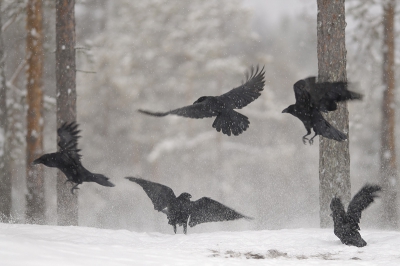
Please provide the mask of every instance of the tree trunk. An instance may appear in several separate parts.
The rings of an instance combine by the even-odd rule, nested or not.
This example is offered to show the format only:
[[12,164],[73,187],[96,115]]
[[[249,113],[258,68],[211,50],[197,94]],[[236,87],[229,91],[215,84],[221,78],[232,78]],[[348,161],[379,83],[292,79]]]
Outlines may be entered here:
[[395,147],[395,97],[394,93],[395,87],[395,75],[394,71],[395,63],[394,23],[395,9],[395,0],[390,0],[383,6],[384,16],[383,23],[384,29],[383,52],[383,82],[385,89],[383,97],[382,114],[382,122],[380,159],[381,163],[380,168],[381,180],[383,188],[385,192],[382,193],[383,203],[382,226],[389,229],[398,229],[397,197],[397,184],[398,180]]
[[[75,14],[74,12],[75,0],[56,0],[56,71],[57,93],[57,127],[59,127],[65,122],[71,122],[76,120],[76,77],[75,54]],[[58,225],[78,225],[78,198],[76,191],[74,196],[70,191],[73,185],[70,182],[65,184],[66,178],[63,173],[59,171],[57,177],[57,203]]]
[[31,166],[32,161],[42,155],[43,151],[43,122],[42,118],[43,98],[42,86],[43,66],[43,58],[44,60],[43,47],[42,18],[42,0],[29,0],[27,6],[27,22],[26,26],[27,32],[26,44],[27,62],[27,102],[28,106],[27,117],[27,131],[26,140],[27,144],[26,153],[27,187],[27,196],[26,194],[27,203],[26,218],[28,222],[41,224],[45,222],[45,206],[44,187],[43,166]]
[[[0,31],[0,222],[8,222],[11,217],[11,179],[10,158],[10,154],[8,142],[8,120],[7,95],[6,78],[5,80],[4,67],[5,67],[4,62],[4,46],[2,34],[2,31]],[[2,27],[2,15],[0,11],[0,30]],[[0,0],[0,9],[1,11],[2,1]]]
[[[317,0],[318,9],[317,24],[317,29],[318,77],[318,82],[331,81],[347,81],[346,70],[345,26],[346,28],[345,15],[345,0]],[[336,195],[341,197],[344,203],[348,203],[351,197],[350,184],[350,166],[349,141],[340,142],[324,138],[320,136],[319,176],[320,182],[320,225],[323,228],[330,227],[334,224],[331,217],[330,204],[332,198]],[[337,112],[329,112],[326,118],[331,124],[339,130],[345,133],[349,133],[347,103],[339,103]]]

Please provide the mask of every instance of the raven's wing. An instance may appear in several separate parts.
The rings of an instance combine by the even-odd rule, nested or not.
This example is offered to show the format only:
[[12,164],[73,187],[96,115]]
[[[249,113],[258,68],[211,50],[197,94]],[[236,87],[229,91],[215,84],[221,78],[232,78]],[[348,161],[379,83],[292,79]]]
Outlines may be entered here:
[[218,202],[207,197],[204,197],[196,201],[191,202],[191,211],[189,225],[191,227],[201,223],[223,221],[235,220],[241,218],[252,219],[252,218],[245,216],[226,206]]
[[313,121],[312,119],[313,127],[314,131],[319,135],[321,135],[326,138],[332,139],[338,141],[343,141],[347,139],[347,136],[342,132],[338,130],[334,127],[327,121],[323,118],[322,114],[316,109],[313,109]]
[[209,101],[205,101],[203,102],[195,103],[191,105],[176,109],[166,112],[153,112],[140,109],[138,111],[145,114],[153,116],[162,117],[171,114],[191,118],[197,118],[195,119],[201,118],[212,117],[218,115],[218,113]]
[[302,106],[308,109],[309,109],[311,98],[310,100],[310,95],[308,90],[306,88],[306,82],[303,80],[299,80],[301,81],[297,81],[293,86],[294,91],[295,95],[296,103],[297,106]]
[[360,222],[361,216],[362,211],[366,209],[374,200],[375,197],[378,195],[374,194],[382,189],[379,185],[371,185],[367,184],[355,195],[349,204],[347,212],[347,215],[352,218],[352,220],[356,222],[357,224]]
[[343,205],[340,199],[341,198],[335,197],[331,200],[330,208],[332,212],[332,216],[336,226],[338,226],[344,222],[346,213]]
[[326,82],[316,83],[316,77],[309,77],[304,80],[306,84],[305,89],[310,93],[313,103],[320,111],[324,112],[333,111],[337,109],[337,102],[352,100],[362,99],[363,95],[352,91],[348,90],[349,83],[341,81],[335,82]]
[[77,148],[78,144],[78,139],[81,137],[77,134],[81,131],[77,129],[79,125],[75,122],[70,122],[72,123],[64,123],[59,129],[58,127],[57,133],[59,137],[58,145],[60,148],[60,152],[63,153],[67,154],[69,156],[78,163],[80,160],[81,156],[79,153],[80,150]]
[[154,206],[154,209],[159,211],[163,211],[167,206],[170,201],[175,199],[176,197],[172,189],[164,185],[157,183],[145,180],[141,178],[130,177],[126,177],[126,179],[136,183],[141,186],[151,200]]
[[224,103],[228,106],[233,109],[240,109],[246,106],[252,102],[256,99],[261,95],[261,91],[263,91],[265,82],[264,78],[265,72],[264,67],[260,69],[257,65],[257,68],[251,67],[250,71],[246,75],[246,82],[240,86],[231,90],[226,93],[216,97],[220,101]]

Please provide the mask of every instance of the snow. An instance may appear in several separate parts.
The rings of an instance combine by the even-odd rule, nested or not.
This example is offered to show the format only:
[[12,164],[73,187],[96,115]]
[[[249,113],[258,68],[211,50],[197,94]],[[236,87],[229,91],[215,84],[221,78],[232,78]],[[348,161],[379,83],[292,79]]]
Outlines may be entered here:
[[368,243],[366,247],[360,248],[343,245],[335,236],[332,229],[294,229],[230,232],[221,232],[194,234],[185,235],[181,234],[140,233],[123,230],[113,230],[84,227],[70,227],[12,224],[0,224],[0,257],[1,265],[97,265],[186,265],[262,265],[400,265],[400,232],[369,230],[361,230],[362,235]]

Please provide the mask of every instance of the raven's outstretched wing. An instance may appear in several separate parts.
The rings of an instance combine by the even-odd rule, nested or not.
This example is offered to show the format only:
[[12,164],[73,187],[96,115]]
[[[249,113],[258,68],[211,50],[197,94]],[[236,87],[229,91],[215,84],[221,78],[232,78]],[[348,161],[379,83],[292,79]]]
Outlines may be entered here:
[[175,199],[176,197],[172,189],[164,185],[157,183],[145,180],[141,178],[129,177],[124,177],[127,179],[140,185],[146,193],[151,200],[154,206],[154,209],[160,211],[167,207],[167,206],[170,201]]
[[145,114],[160,117],[172,114],[185,117],[192,118],[201,118],[212,117],[218,115],[218,113],[209,102],[205,101],[206,102],[201,102],[166,112],[153,112],[139,109],[138,111]]
[[331,200],[330,207],[330,208],[332,212],[332,216],[336,224],[337,223],[343,223],[345,219],[346,213],[343,205],[340,199],[341,198],[335,197]]
[[309,92],[305,89],[306,85],[306,82],[303,80],[299,80],[301,81],[297,81],[293,86],[294,91],[295,95],[296,103],[297,106],[302,106],[300,107],[305,108],[308,110],[310,109],[311,101],[310,103],[311,99]]
[[352,218],[352,220],[356,222],[357,224],[360,222],[361,216],[362,211],[366,209],[374,200],[375,197],[378,197],[375,193],[381,190],[381,187],[378,185],[371,185],[367,184],[355,195],[349,204],[347,212],[347,215]]
[[329,122],[324,119],[322,115],[317,109],[313,109],[313,118],[312,122],[313,124],[313,128],[315,132],[316,133],[323,136],[323,137],[331,139],[338,141],[343,141],[347,139],[347,136],[343,133],[332,126]]
[[246,106],[252,102],[256,99],[261,95],[261,91],[263,91],[265,82],[264,77],[265,73],[264,68],[259,69],[258,65],[257,68],[251,67],[250,71],[246,75],[246,82],[240,86],[231,90],[226,93],[216,97],[220,101],[224,103],[228,106],[233,109],[240,109]]
[[196,201],[191,202],[191,211],[189,225],[191,227],[201,223],[223,221],[235,220],[241,218],[252,219],[252,218],[245,216],[222,204],[218,202],[207,197],[204,197]]
[[81,137],[77,134],[81,131],[77,129],[79,125],[75,122],[70,122],[72,123],[64,123],[57,131],[59,138],[58,146],[60,147],[60,152],[67,154],[73,159],[77,162],[79,162],[81,157],[79,153],[80,150],[77,148],[78,144],[78,139]]
[[324,112],[333,111],[337,109],[337,102],[352,100],[362,99],[363,95],[352,91],[348,90],[349,83],[341,81],[335,82],[326,82],[316,83],[316,77],[309,77],[304,80],[306,85],[305,88],[310,94],[312,99],[313,104],[321,111]]

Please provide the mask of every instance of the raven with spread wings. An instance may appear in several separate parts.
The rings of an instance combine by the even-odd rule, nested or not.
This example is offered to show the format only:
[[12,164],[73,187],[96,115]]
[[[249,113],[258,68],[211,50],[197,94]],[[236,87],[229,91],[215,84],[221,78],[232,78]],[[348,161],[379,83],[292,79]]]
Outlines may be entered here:
[[202,96],[191,105],[165,112],[153,112],[139,109],[138,111],[145,114],[153,116],[162,117],[170,114],[197,119],[217,116],[212,125],[219,133],[222,129],[222,133],[231,136],[231,134],[236,136],[242,133],[249,127],[250,122],[247,117],[233,110],[236,109],[240,109],[248,105],[260,96],[265,84],[264,77],[265,74],[264,67],[260,70],[258,66],[256,68],[252,67],[249,73],[246,74],[246,82],[240,86],[231,90],[228,92],[219,96]]
[[361,247],[368,245],[362,238],[359,232],[360,228],[359,225],[362,211],[366,209],[374,200],[374,198],[379,197],[375,193],[381,190],[381,187],[377,185],[369,185],[367,184],[355,195],[349,204],[348,208],[346,213],[343,205],[339,197],[334,197],[331,202],[330,206],[334,223],[334,234],[340,239],[343,244],[356,246]]
[[235,220],[242,218],[249,219],[249,220],[254,218],[245,216],[226,206],[214,200],[207,197],[203,197],[196,201],[190,201],[191,195],[188,193],[183,193],[177,197],[175,195],[172,189],[164,185],[139,178],[133,177],[127,177],[125,178],[141,186],[153,203],[155,210],[160,211],[166,214],[168,219],[168,223],[173,226],[175,234],[176,232],[176,225],[183,226],[184,233],[187,234],[187,223],[191,227],[201,223]]
[[92,173],[82,166],[80,159],[81,159],[80,151],[78,148],[78,137],[79,130],[77,130],[78,126],[74,121],[68,124],[64,123],[57,131],[59,138],[58,146],[60,147],[60,151],[55,153],[45,154],[32,162],[33,165],[39,164],[43,164],[49,167],[53,167],[57,168],[63,172],[67,178],[67,181],[77,184],[71,188],[71,193],[73,194],[78,185],[84,182],[95,182],[103,186],[114,187],[107,177],[101,174]]
[[[345,82],[330,82],[316,83],[316,77],[311,77],[298,81],[294,84],[294,88],[296,103],[283,110],[282,113],[289,113],[296,117],[302,121],[308,133],[302,137],[304,145],[307,139],[311,145],[313,143],[313,139],[318,135],[338,141],[343,141],[347,139],[346,135],[332,126],[329,122],[325,120],[321,113],[321,112],[325,112],[337,110],[337,102],[345,101],[349,100],[362,99],[362,95],[347,89],[349,83]],[[314,129],[315,134],[310,140],[306,137],[311,134],[311,129]]]

